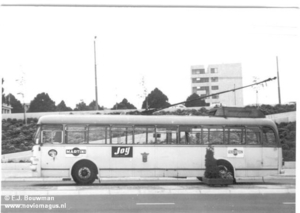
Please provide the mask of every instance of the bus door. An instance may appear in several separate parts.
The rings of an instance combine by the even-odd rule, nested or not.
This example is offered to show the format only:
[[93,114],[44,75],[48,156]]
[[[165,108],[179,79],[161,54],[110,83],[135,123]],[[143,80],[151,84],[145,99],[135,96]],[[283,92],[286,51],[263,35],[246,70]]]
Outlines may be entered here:
[[279,166],[279,157],[280,157],[279,153],[280,149],[278,143],[280,143],[276,140],[276,136],[274,130],[269,127],[262,127],[262,131],[263,151],[263,167],[266,169],[270,170],[274,170],[274,174],[276,174],[278,170]]
[[63,140],[63,125],[42,125],[41,130],[41,147],[40,145],[41,153],[41,168],[42,176],[59,176],[66,175],[67,177],[68,172],[67,167],[63,164],[65,156],[64,147],[62,144]]

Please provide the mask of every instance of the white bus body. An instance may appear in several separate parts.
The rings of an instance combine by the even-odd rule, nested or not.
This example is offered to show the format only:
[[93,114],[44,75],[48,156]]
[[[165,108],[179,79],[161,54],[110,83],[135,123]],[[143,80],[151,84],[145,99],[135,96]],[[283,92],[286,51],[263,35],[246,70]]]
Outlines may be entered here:
[[277,128],[273,121],[262,118],[233,118],[190,116],[150,116],[128,115],[52,115],[41,117],[38,122],[39,126],[36,139],[37,145],[33,146],[32,168],[34,176],[72,178],[79,184],[90,184],[97,177],[203,177],[205,170],[205,156],[208,145],[212,145],[214,149],[214,157],[219,165],[224,165],[233,175],[236,181],[260,179],[266,176],[280,174],[282,162],[282,151],[279,141]]

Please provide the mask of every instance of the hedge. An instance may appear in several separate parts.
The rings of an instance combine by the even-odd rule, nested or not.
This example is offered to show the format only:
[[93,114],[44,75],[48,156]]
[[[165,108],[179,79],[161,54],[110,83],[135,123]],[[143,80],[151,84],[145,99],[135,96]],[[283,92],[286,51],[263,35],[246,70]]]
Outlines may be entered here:
[[[28,126],[23,124],[23,120],[19,119],[2,119],[2,154],[12,153],[17,152],[31,150],[34,143],[34,135],[37,129],[37,119],[27,119]],[[279,135],[283,150],[283,157],[285,161],[295,161],[296,157],[296,122],[292,122],[288,123],[284,123],[278,124]],[[158,112],[155,114],[162,115],[176,115],[187,116],[189,115],[204,116],[208,115],[208,110],[205,108],[200,108],[199,110],[193,109],[192,110],[186,109],[179,109],[173,112],[163,111]],[[272,113],[276,113],[296,110],[296,105],[278,105],[274,106],[266,105],[262,105],[258,107],[263,113],[267,114]],[[141,113],[137,111],[129,113],[135,115]],[[246,106],[249,107],[255,107],[253,106]]]

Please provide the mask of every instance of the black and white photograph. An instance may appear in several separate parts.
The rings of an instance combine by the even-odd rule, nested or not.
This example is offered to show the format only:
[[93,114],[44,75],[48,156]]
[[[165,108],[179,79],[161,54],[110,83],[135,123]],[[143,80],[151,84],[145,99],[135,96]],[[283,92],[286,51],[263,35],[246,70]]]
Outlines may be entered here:
[[252,213],[296,213],[296,149],[296,112],[299,88],[298,78],[300,49],[299,2],[295,0],[242,0],[138,0],[1,0],[0,5],[0,62],[2,95],[1,132],[1,213],[49,212],[62,213],[70,212],[75,213],[89,212],[94,213]]

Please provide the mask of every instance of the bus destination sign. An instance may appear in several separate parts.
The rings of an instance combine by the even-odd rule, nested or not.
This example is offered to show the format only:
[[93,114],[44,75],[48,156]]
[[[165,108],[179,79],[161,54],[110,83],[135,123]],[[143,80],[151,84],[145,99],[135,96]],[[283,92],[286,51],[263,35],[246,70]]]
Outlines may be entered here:
[[112,156],[113,158],[117,158],[122,157],[122,158],[127,157],[132,158],[133,154],[133,147],[131,146],[112,146]]

